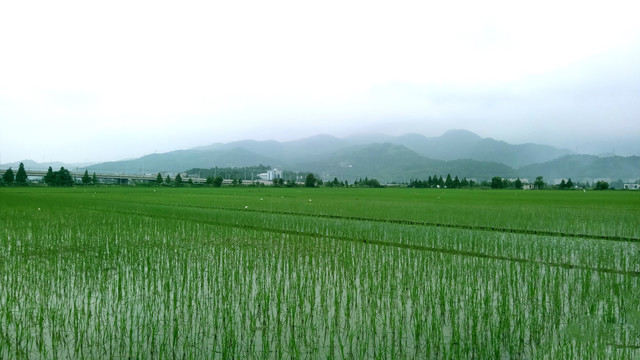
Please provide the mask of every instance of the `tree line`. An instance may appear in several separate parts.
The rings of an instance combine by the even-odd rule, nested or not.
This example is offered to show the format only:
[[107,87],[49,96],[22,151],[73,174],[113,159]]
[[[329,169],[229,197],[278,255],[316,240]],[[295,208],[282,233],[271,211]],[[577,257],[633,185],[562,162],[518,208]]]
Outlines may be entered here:
[[[494,189],[523,189],[525,183],[518,178],[514,180],[507,179],[497,176],[492,177],[490,181],[483,181],[479,183],[473,180],[447,174],[446,178],[437,175],[429,176],[426,180],[412,179],[406,186],[412,188],[449,188],[488,187]],[[260,165],[255,167],[235,168],[192,169],[186,174],[198,175],[207,174],[205,185],[213,187],[221,187],[224,181],[222,174],[229,175],[235,175],[230,185],[235,186],[244,185],[241,174],[269,171],[272,167]],[[303,187],[362,187],[375,188],[384,187],[376,178],[359,178],[351,184],[346,180],[340,181],[336,177],[331,181],[324,182],[309,172],[304,179]],[[568,190],[578,188],[592,188],[596,190],[605,190],[610,188],[610,184],[605,181],[598,181],[593,184],[575,184],[570,178],[552,186],[546,184],[542,176],[538,176],[532,184],[534,189],[551,189]],[[50,166],[42,181],[50,186],[73,186],[76,182],[68,170],[63,167],[54,172]],[[25,186],[29,184],[27,174],[21,162],[16,173],[12,168],[7,169],[0,179],[0,185],[21,185]],[[189,178],[185,183],[182,178],[181,174],[177,174],[173,180],[168,174],[165,178],[158,172],[154,185],[173,186],[179,187],[185,184],[193,185],[193,180]],[[272,187],[296,187],[300,184],[293,180],[299,177],[297,172],[284,172],[290,175],[288,180],[277,178],[272,181]],[[80,181],[81,185],[95,185],[99,183],[95,171],[91,177],[86,169]]]
[[[45,175],[42,179],[43,182],[49,186],[71,186],[75,184],[75,180],[68,170],[62,167],[57,171],[53,171],[52,167],[48,167],[47,173]],[[29,183],[27,174],[23,163],[20,163],[16,173],[10,168],[5,171],[1,179],[3,185],[16,185],[27,186]],[[84,185],[94,185],[98,183],[98,180],[95,173],[91,177],[86,169],[85,172],[81,179],[81,183]]]
[[450,174],[447,174],[446,179],[441,176],[435,175],[429,176],[427,180],[419,180],[417,179],[411,180],[407,186],[413,188],[463,188],[476,186],[477,183],[473,180],[469,180],[466,178],[461,179],[456,175],[453,179]]
[[2,177],[2,182],[7,185],[17,184],[18,185],[27,185],[27,175],[23,163],[20,163],[19,168],[15,175],[11,167],[5,171]]

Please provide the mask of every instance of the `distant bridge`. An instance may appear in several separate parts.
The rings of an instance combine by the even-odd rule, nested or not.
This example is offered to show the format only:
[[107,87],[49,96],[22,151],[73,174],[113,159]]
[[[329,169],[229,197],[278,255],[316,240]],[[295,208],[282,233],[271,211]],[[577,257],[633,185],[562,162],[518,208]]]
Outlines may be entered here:
[[[138,174],[100,173],[95,173],[96,178],[98,179],[100,183],[121,184],[139,183],[143,182],[152,183],[156,183],[157,175],[152,175],[148,174],[142,175]],[[32,170],[24,169],[28,177],[32,178],[43,178],[47,173],[47,171],[41,170]],[[191,180],[195,184],[202,184],[206,183],[206,178],[196,177],[185,177],[182,179],[184,184]],[[85,172],[69,171],[72,178],[77,182],[80,182]],[[266,181],[259,179],[252,182],[270,185],[272,181]],[[223,179],[223,184],[228,185],[232,184],[233,180],[231,179]],[[4,174],[7,169],[0,169],[0,174]],[[242,180],[247,181],[245,184],[250,183],[250,180]],[[14,169],[14,176],[17,171]],[[94,176],[90,172],[89,176]]]
[[[127,184],[137,182],[142,182],[155,183],[158,175],[145,175],[123,174],[95,173],[96,178],[101,182],[104,183]],[[47,171],[37,170],[25,170],[28,177],[44,177],[47,173]],[[190,179],[194,183],[198,184],[205,183],[207,179],[198,177],[196,178],[190,177],[188,178],[183,178],[183,182],[186,182]],[[74,172],[70,171],[70,176],[76,180],[80,180],[84,176],[84,172]],[[3,174],[5,170],[0,170]],[[227,181],[231,184],[231,179]]]

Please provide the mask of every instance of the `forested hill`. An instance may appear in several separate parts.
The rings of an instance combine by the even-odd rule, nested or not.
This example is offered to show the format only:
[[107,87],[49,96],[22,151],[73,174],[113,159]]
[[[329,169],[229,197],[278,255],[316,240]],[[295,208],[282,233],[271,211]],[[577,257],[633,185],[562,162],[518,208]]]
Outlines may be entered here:
[[551,161],[540,164],[529,165],[518,169],[517,173],[521,176],[531,178],[540,175],[550,179],[566,178],[570,177],[574,179],[595,178],[608,178],[614,180],[620,179],[625,180],[635,180],[640,179],[640,157],[636,156],[624,157],[616,156],[600,157],[588,155],[568,155]]
[[526,144],[514,145],[488,138],[484,138],[465,130],[452,130],[439,137],[432,138],[411,134],[396,137],[383,135],[363,135],[339,139],[325,134],[299,140],[287,142],[247,140],[225,144],[217,144],[159,154],[151,154],[137,159],[104,163],[86,167],[91,172],[149,173],[166,172],[183,172],[189,169],[231,168],[264,165],[296,172],[313,172],[325,178],[339,177],[349,180],[366,177],[377,178],[384,182],[396,182],[425,178],[429,176],[449,174],[482,180],[495,176],[532,179],[539,175],[549,179],[570,178],[579,180],[585,178],[640,179],[640,165],[637,157],[602,157],[574,154],[569,151],[538,144]]

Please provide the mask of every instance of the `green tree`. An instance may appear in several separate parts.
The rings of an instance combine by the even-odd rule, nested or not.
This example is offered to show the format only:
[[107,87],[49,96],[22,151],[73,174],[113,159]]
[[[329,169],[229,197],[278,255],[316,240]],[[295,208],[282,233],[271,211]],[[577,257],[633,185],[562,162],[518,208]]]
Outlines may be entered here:
[[609,183],[605,181],[597,181],[595,185],[595,190],[607,190],[609,187]]
[[523,188],[523,184],[521,180],[518,178],[517,177],[514,183],[515,188],[517,189],[521,189]]
[[455,176],[455,178],[454,178],[452,187],[455,188],[460,188],[461,182],[458,177],[459,176]]
[[165,184],[167,185],[171,185],[172,181],[169,175],[168,174],[164,181]]
[[534,184],[533,184],[536,189],[544,189],[545,185],[544,181],[542,176],[538,176],[534,182]]
[[27,176],[23,163],[20,163],[18,171],[17,171],[15,179],[18,184],[26,185],[27,183]]
[[494,189],[498,189],[503,188],[503,181],[501,177],[497,176],[496,176],[491,179],[490,187]]
[[313,174],[310,173],[306,175],[305,182],[305,187],[315,187],[317,182],[317,180]]
[[158,173],[156,179],[156,183],[157,185],[161,185],[164,181],[161,174],[162,173]]
[[566,184],[566,186],[568,189],[572,189],[574,188],[574,184],[570,178],[569,178]]
[[83,184],[86,185],[90,184],[92,180],[92,179],[88,173],[88,170],[85,170],[85,172],[81,179]]
[[13,182],[15,178],[12,168],[10,168],[6,170],[3,176],[3,178],[4,182],[9,184],[13,183]]
[[213,183],[214,187],[221,187],[223,183],[223,179],[222,176],[218,175],[213,179]]
[[452,178],[450,174],[447,174],[447,176],[445,182],[445,187],[448,188],[452,188],[453,184],[453,182]]
[[72,186],[73,184],[73,179],[69,171],[63,167],[61,167],[60,170],[53,172],[54,178],[54,185],[57,186]]
[[48,170],[46,174],[43,179],[46,184],[49,185],[54,185],[55,177],[53,173],[52,166],[48,167]]
[[98,183],[98,179],[95,172],[94,172],[92,176],[91,181],[93,185],[97,185]]
[[175,186],[178,187],[182,186],[182,178],[180,174],[178,173],[175,178],[174,181]]

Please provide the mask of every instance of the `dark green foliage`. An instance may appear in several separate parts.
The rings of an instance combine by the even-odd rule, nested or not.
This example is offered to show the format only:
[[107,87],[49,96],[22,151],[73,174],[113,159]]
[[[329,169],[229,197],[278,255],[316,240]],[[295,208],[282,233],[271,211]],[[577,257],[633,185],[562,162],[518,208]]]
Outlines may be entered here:
[[452,188],[453,186],[453,179],[452,179],[450,174],[447,174],[447,176],[445,182],[445,187],[448,188]]
[[164,181],[161,174],[162,173],[158,173],[156,179],[156,183],[157,185],[161,185]]
[[364,180],[360,179],[354,182],[354,186],[359,187],[380,188],[384,187],[379,183],[380,182],[376,179],[368,179],[366,176]]
[[171,185],[172,181],[169,175],[167,175],[166,180],[165,178],[164,182],[166,185]]
[[503,179],[500,177],[496,176],[491,179],[490,187],[494,189],[500,189],[504,187],[505,185]]
[[[434,175],[433,177],[429,176],[427,180],[411,180],[407,186],[413,188],[434,188],[446,186],[446,181],[442,180],[441,176]],[[465,187],[474,186],[475,183],[464,178],[461,181],[458,176],[454,176],[456,177],[450,181],[450,185],[446,188],[463,188]],[[447,176],[450,178],[450,175]]]
[[69,171],[62,166],[59,171],[52,171],[52,167],[49,167],[47,173],[43,179],[46,184],[50,186],[73,186],[74,181]]
[[597,181],[594,188],[596,190],[607,190],[609,187],[609,183],[605,181]]
[[454,179],[451,187],[454,188],[459,188],[461,183],[458,177],[459,176],[455,176],[455,178]]
[[15,179],[18,184],[25,185],[27,184],[27,176],[26,172],[24,168],[24,164],[22,163],[20,163],[18,171],[17,171]]
[[182,178],[180,174],[177,174],[174,181],[175,186],[177,186],[178,187],[183,185],[182,182]]
[[315,187],[317,182],[317,180],[313,174],[310,173],[306,175],[305,182],[305,187]]
[[91,181],[93,185],[97,185],[98,183],[98,179],[95,172],[94,172],[92,176]]
[[517,178],[514,183],[515,188],[517,189],[521,189],[523,188],[523,184],[521,180],[518,178]]
[[543,189],[545,186],[544,179],[543,181],[543,176],[537,176],[536,179],[533,184],[536,189]]
[[212,183],[214,187],[221,187],[223,182],[223,180],[222,176],[215,176],[217,177],[213,178]]
[[90,176],[87,169],[86,171],[85,169],[84,176],[83,174],[81,181],[82,179],[82,184],[87,185],[91,183],[92,182],[92,178]]
[[[73,179],[69,171],[63,167],[61,167],[60,170],[52,172],[52,181],[47,183],[48,185],[57,186],[63,186],[68,187],[73,185]],[[48,175],[50,174],[45,175],[45,182]]]
[[15,178],[13,170],[10,168],[6,170],[3,176],[3,181],[8,184],[10,184],[14,182]]
[[44,177],[43,179],[46,184],[49,185],[54,185],[55,176],[54,175],[51,167],[49,167],[47,173]]
[[565,182],[564,178],[558,186],[559,189],[564,190],[569,190],[574,188],[574,185],[570,178]]
[[331,181],[326,182],[325,185],[327,187],[346,187],[345,182],[341,181],[338,180],[337,177],[333,177],[335,178]]

